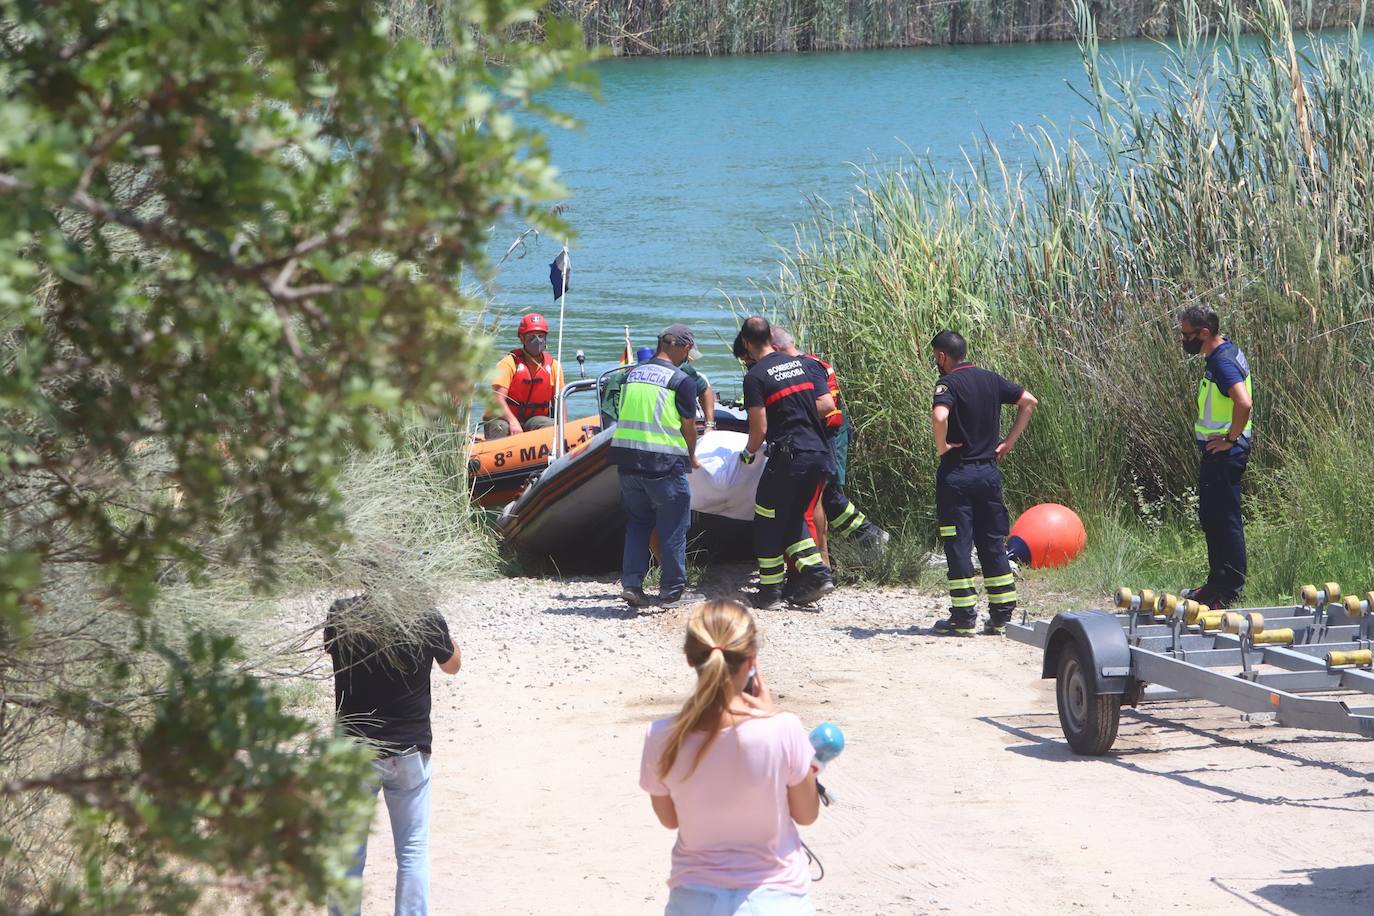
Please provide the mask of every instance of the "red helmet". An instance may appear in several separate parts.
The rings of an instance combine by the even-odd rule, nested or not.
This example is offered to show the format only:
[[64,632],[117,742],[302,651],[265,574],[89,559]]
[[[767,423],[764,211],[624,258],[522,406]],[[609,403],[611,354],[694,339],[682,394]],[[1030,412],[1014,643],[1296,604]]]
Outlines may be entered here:
[[518,327],[517,332],[518,337],[523,338],[526,334],[534,332],[542,332],[546,334],[549,332],[549,326],[547,321],[541,314],[535,313],[529,313],[523,317]]

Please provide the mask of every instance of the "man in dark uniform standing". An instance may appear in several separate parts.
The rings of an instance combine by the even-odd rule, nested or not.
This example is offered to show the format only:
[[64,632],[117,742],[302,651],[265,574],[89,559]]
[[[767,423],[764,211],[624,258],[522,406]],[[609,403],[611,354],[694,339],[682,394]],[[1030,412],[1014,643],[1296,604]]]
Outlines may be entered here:
[[[743,388],[750,429],[741,461],[752,462],[766,440],[769,446],[768,460],[757,488],[753,533],[759,569],[759,590],[753,597],[754,607],[772,609],[788,602],[805,606],[834,589],[833,577],[805,523],[820,495],[825,480],[834,470],[833,460],[819,412],[834,409],[829,392],[816,392],[813,377],[801,358],[776,352],[771,344],[771,327],[765,318],[754,316],[745,321],[735,343],[735,356],[753,364],[745,376]],[[790,558],[797,569],[791,579],[786,576],[786,561]]]
[[[945,329],[932,339],[935,364],[940,375],[934,390],[932,416],[934,440],[940,461],[936,477],[936,512],[946,558],[951,607],[948,618],[936,622],[933,632],[937,635],[968,637],[975,635],[977,598],[970,549],[977,548],[990,614],[983,633],[1000,636],[1015,610],[1017,597],[1004,543],[1010,526],[997,463],[1008,455],[1027,425],[1038,400],[1023,387],[966,361],[967,345],[962,335]],[[1000,439],[1001,406],[1011,404],[1018,408],[1008,437]]]

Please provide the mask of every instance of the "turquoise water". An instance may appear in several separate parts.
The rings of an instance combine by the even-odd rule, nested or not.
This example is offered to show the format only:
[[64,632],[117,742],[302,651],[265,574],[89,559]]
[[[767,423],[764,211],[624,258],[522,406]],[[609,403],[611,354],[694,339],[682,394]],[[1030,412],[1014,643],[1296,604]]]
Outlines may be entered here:
[[[992,141],[1013,163],[1029,156],[1020,127],[1045,126],[1061,136],[1091,111],[1073,89],[1087,85],[1078,51],[1073,43],[934,48],[831,54],[606,61],[598,65],[603,101],[568,92],[549,99],[584,122],[580,132],[551,131],[552,155],[572,193],[568,216],[579,234],[572,243],[573,281],[569,292],[563,351],[570,378],[577,375],[572,353],[585,349],[589,368],[610,365],[623,347],[622,325],[628,324],[636,346],[650,344],[663,325],[680,320],[696,328],[706,370],[724,380],[739,374],[728,350],[737,326],[726,297],[740,299],[751,312],[764,308],[759,290],[777,275],[778,246],[791,246],[794,224],[804,220],[817,199],[839,207],[850,198],[856,183],[855,163],[886,165],[925,156],[942,172],[965,172],[964,152],[980,140]],[[556,321],[547,268],[559,242],[545,237],[525,260],[507,262],[499,278],[498,303],[513,312],[539,308]],[[1104,45],[1104,55],[1123,68],[1162,70],[1168,55],[1157,43],[1134,41]],[[511,239],[496,234],[492,246],[500,255]]]

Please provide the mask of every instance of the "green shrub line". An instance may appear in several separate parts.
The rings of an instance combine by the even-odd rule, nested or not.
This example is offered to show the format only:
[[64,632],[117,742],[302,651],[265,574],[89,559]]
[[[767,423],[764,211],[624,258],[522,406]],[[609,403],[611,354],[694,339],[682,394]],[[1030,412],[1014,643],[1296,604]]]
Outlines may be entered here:
[[[742,54],[780,52],[842,51],[936,45],[1058,41],[1076,38],[1073,1],[1036,2],[1017,0],[757,0],[748,3],[737,0],[618,0],[550,0],[548,15],[580,23],[588,44],[622,56]],[[1103,38],[1168,37],[1190,28],[1190,7],[1150,0],[1100,0],[1090,5],[1098,35]],[[1300,28],[1344,27],[1358,17],[1361,3],[1350,0],[1291,0],[1285,5]],[[1200,13],[1213,23],[1223,20],[1224,4],[1211,0],[1200,4]],[[392,3],[401,19],[414,20],[413,1]]]
[[[934,378],[927,341],[944,326],[964,332],[975,360],[1029,386],[1042,404],[1004,471],[1014,509],[1049,500],[1071,505],[1085,518],[1093,547],[1065,577],[1098,585],[1187,586],[1206,571],[1192,511],[1198,462],[1190,427],[1201,361],[1183,356],[1176,335],[1176,314],[1189,302],[1212,304],[1254,368],[1256,445],[1246,483],[1251,578],[1247,598],[1290,596],[1298,582],[1331,578],[1361,589],[1374,588],[1374,465],[1372,461],[1374,330],[1372,240],[1374,236],[1374,71],[1353,27],[1346,41],[1321,40],[1299,54],[1284,4],[1265,0],[1247,23],[1235,3],[1224,4],[1221,35],[1209,39],[1196,6],[1165,71],[1148,80],[1109,72],[1099,57],[1094,20],[1085,3],[1074,6],[1093,117],[1066,143],[1043,130],[1029,133],[1035,153],[1026,174],[1012,172],[991,145],[973,151],[968,176],[950,178],[919,162],[888,172],[864,171],[852,208],[818,209],[787,257],[776,290],[781,306],[812,348],[835,360],[858,431],[850,485],[861,505],[886,525],[924,521],[934,542],[932,453],[928,405]],[[1117,582],[1126,575],[1156,576],[1167,581]],[[1241,48],[1246,24],[1259,36]]]

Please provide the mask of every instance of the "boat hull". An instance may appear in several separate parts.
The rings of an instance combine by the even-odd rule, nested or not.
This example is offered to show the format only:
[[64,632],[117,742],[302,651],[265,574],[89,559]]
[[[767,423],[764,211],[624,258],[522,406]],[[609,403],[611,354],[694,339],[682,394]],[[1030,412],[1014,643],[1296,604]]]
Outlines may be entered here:
[[[621,568],[626,517],[621,503],[618,470],[608,461],[612,429],[594,436],[585,446],[553,463],[514,501],[505,508],[497,524],[503,540],[525,566],[532,569],[555,569],[561,572],[602,572]],[[749,522],[693,511],[688,550],[704,550],[714,557],[742,560],[753,556]]]

